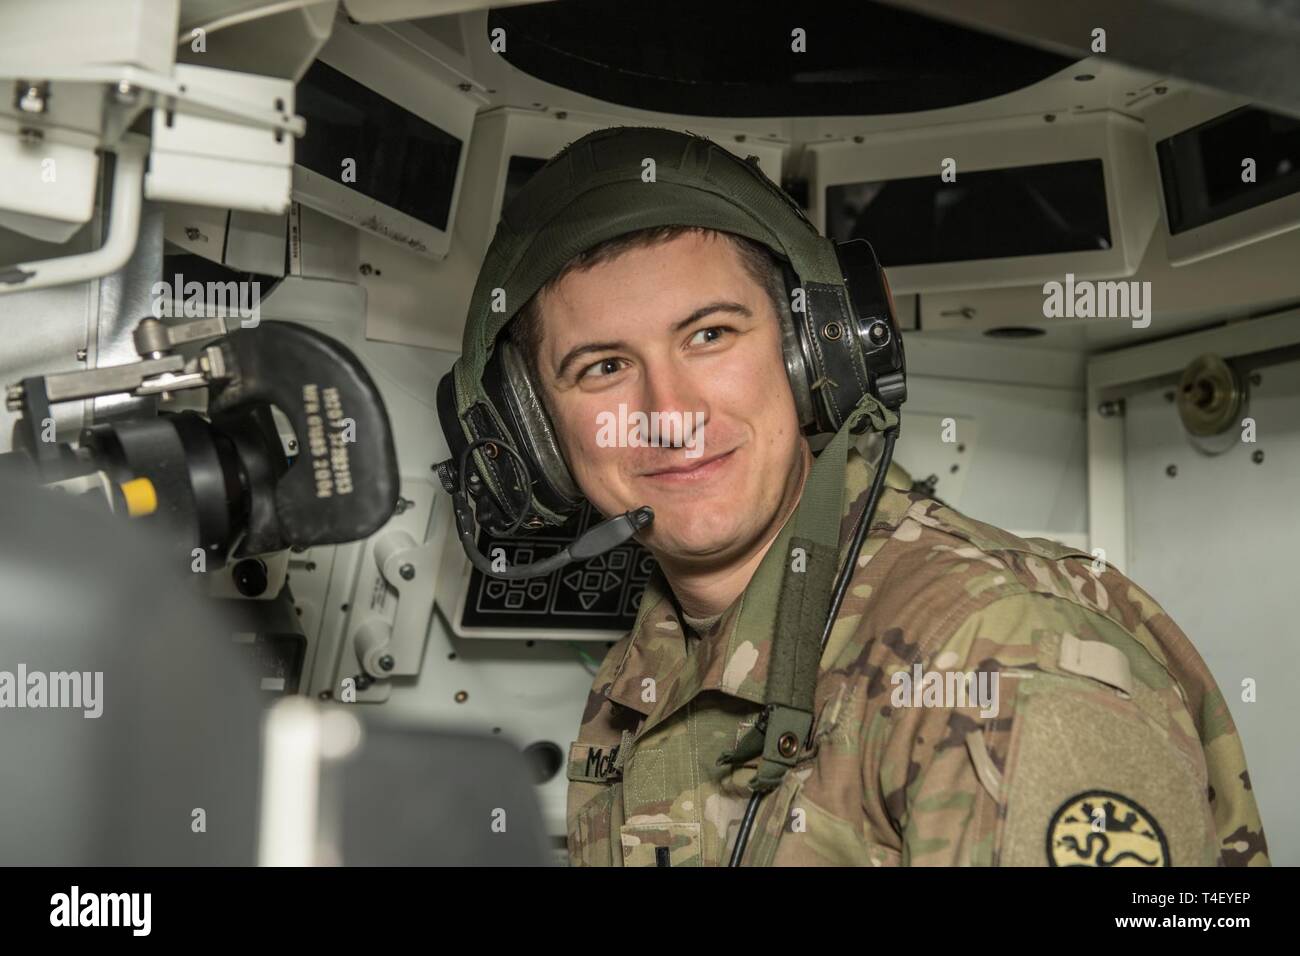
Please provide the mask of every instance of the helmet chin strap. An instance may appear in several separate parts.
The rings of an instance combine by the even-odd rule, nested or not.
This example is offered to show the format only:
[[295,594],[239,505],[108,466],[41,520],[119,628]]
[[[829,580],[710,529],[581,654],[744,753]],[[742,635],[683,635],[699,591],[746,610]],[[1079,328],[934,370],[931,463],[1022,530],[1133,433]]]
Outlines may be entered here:
[[[489,577],[506,580],[516,580],[548,575],[574,562],[592,558],[622,545],[653,522],[654,514],[650,506],[641,506],[604,521],[589,530],[557,554],[537,562],[496,570],[491,560],[478,549],[475,533],[476,522],[471,510],[468,493],[460,476],[468,474],[469,456],[477,447],[491,444],[504,449],[513,456],[521,471],[525,490],[532,486],[526,463],[516,450],[499,441],[480,439],[468,444],[462,451],[453,473],[450,460],[439,465],[438,472],[446,489],[452,496],[454,514],[461,545],[474,567]],[[492,533],[509,534],[518,528],[527,512],[527,501],[519,512],[520,517],[509,527]]]

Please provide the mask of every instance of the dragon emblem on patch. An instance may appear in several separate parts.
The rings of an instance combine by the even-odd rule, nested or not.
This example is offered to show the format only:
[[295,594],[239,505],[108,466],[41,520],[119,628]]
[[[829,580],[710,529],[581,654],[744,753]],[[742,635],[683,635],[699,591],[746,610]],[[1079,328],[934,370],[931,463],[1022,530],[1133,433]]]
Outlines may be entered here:
[[1056,867],[1083,866],[1101,867],[1124,866],[1171,866],[1167,839],[1154,816],[1132,799],[1111,791],[1091,790],[1072,796],[1056,810],[1047,828],[1046,849],[1049,865]]

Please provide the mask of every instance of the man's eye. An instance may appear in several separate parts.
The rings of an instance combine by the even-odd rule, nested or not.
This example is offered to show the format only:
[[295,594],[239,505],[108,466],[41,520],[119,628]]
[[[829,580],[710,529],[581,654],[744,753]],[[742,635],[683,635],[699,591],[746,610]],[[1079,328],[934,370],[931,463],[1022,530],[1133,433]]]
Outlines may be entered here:
[[[701,345],[710,344],[719,340],[729,329],[722,327],[712,327],[700,330],[691,337],[690,344],[697,345]],[[701,336],[706,337],[701,340]]]
[[606,377],[615,373],[621,369],[620,360],[615,358],[608,358],[592,364],[585,369],[580,376],[580,378],[587,378]]

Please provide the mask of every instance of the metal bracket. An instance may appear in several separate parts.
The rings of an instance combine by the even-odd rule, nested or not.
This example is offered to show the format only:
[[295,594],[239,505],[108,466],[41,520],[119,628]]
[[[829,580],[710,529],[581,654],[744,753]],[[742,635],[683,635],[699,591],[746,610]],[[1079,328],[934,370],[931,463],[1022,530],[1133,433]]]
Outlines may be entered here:
[[0,293],[22,292],[101,277],[112,273],[123,267],[131,258],[138,240],[143,191],[143,176],[148,147],[142,138],[133,134],[125,137],[116,145],[117,161],[114,173],[108,233],[101,247],[88,253],[15,264],[0,271]]
[[368,618],[360,627],[355,638],[357,655],[364,671],[376,678],[418,673],[425,635],[432,612],[433,577],[435,565],[434,549],[430,543],[418,544],[407,531],[397,530],[382,535],[375,544],[373,556],[383,580],[398,592],[395,616],[391,624],[381,618]]
[[[156,319],[146,318],[135,329],[136,346],[146,358],[139,362],[37,377],[44,387],[44,396],[31,396],[36,406],[26,411],[40,411],[41,398],[49,404],[123,393],[139,396],[158,394],[189,388],[205,387],[227,375],[223,355],[218,347],[208,347],[200,356],[187,362],[181,356],[167,353],[174,346],[226,335],[224,319],[203,319],[168,328]],[[7,407],[12,411],[25,411],[30,380],[8,386],[6,397]]]
[[305,132],[306,124],[303,118],[269,106],[257,106],[207,88],[197,89],[180,78],[168,76],[131,66],[117,65],[89,65],[71,69],[45,70],[37,80],[25,77],[29,84],[40,82],[102,84],[113,91],[119,102],[127,102],[138,112],[139,107],[164,108],[175,112],[229,120],[248,126],[274,131],[278,130],[300,137]]
[[347,601],[347,612],[334,637],[322,631],[321,653],[331,662],[328,671],[317,670],[313,692],[327,690],[337,696],[346,678],[356,679],[356,702],[382,702],[390,695],[393,683],[385,678],[419,675],[434,607],[434,596],[443,553],[443,535],[432,519],[435,489],[427,479],[402,479],[399,505],[386,525],[360,545],[353,567],[342,570],[342,594],[332,594],[326,599]]

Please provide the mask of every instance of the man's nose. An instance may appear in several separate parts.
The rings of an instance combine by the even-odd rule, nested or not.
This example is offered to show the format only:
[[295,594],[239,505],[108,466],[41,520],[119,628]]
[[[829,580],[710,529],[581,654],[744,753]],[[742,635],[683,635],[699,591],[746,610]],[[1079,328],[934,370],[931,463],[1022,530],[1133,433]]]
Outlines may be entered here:
[[681,422],[681,429],[660,429],[660,445],[690,444],[694,433],[707,420],[707,407],[704,384],[686,362],[663,359],[646,365],[646,373],[641,380],[641,410],[650,415],[657,413],[661,422]]

